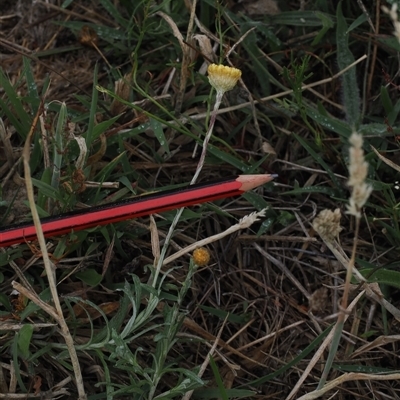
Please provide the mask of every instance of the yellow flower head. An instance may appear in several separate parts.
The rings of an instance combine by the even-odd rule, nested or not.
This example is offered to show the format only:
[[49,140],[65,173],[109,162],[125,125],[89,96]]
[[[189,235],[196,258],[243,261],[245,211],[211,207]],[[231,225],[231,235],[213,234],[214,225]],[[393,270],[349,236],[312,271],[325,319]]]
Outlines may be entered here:
[[233,89],[242,74],[241,70],[232,67],[214,64],[210,64],[208,67],[208,76],[210,84],[218,91],[225,92]]
[[193,261],[199,266],[204,266],[208,264],[210,260],[210,254],[208,250],[204,248],[197,248],[193,253]]

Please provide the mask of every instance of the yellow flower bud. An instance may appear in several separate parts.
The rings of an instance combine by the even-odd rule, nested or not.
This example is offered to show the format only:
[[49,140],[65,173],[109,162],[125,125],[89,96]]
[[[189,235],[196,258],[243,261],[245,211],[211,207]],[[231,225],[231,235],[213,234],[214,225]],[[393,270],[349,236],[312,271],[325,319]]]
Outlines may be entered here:
[[208,264],[210,260],[210,254],[208,250],[204,248],[197,248],[193,253],[193,262],[199,266],[204,266]]
[[220,65],[214,64],[210,64],[208,67],[208,76],[210,84],[218,91],[223,93],[230,90],[234,88],[242,73],[239,69],[227,66]]

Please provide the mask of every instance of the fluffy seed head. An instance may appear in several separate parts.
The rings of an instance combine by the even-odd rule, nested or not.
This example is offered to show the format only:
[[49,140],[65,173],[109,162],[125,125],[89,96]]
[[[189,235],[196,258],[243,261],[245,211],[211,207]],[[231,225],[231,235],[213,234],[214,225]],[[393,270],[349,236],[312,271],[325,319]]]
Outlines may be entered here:
[[355,132],[353,132],[349,139],[349,142],[351,146],[349,150],[350,159],[349,168],[349,179],[348,184],[352,190],[351,196],[347,208],[347,213],[356,217],[361,218],[361,210],[372,191],[372,187],[365,182],[368,172],[368,163],[364,160],[363,141],[362,135]]
[[390,10],[385,6],[382,6],[382,10],[387,14],[388,14],[394,26],[394,30],[393,34],[397,39],[400,43],[400,22],[398,19],[398,15],[397,11],[398,7],[396,2],[394,2]]
[[313,221],[313,227],[316,232],[325,240],[329,242],[333,242],[336,237],[338,236],[342,229],[340,225],[340,220],[341,216],[340,209],[338,208],[333,211],[326,209],[321,211],[318,215]]
[[210,84],[218,91],[223,93],[230,90],[234,88],[240,78],[242,73],[239,69],[227,66],[220,65],[214,64],[210,64],[208,67],[208,76]]
[[210,255],[209,251],[205,248],[198,248],[194,250],[193,255],[193,262],[199,266],[204,266],[208,264],[210,260]]

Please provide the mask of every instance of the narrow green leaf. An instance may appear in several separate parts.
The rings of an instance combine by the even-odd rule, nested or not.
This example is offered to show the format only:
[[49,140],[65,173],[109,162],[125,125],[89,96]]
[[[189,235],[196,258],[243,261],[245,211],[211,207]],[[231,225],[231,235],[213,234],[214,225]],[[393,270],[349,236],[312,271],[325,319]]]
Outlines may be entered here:
[[389,133],[388,131],[388,127],[386,124],[378,123],[372,123],[371,121],[371,123],[359,126],[358,132],[364,135],[383,136],[389,136],[387,135],[393,136],[393,133]]
[[380,284],[386,284],[393,287],[400,288],[400,271],[392,270],[384,268],[380,268],[376,269],[372,268],[366,268],[359,271],[369,282],[376,282]]
[[168,143],[164,134],[163,128],[161,123],[153,118],[150,118],[150,125],[157,139],[161,146],[167,153],[168,154],[170,154]]
[[306,107],[306,112],[309,117],[326,129],[338,134],[347,140],[352,132],[352,128],[349,124],[344,121],[342,121],[329,115],[328,114],[324,115],[320,112],[310,107]]
[[316,27],[323,25],[323,21],[321,15],[333,22],[333,18],[329,15],[321,12],[311,11],[285,11],[277,14],[271,17],[271,21],[276,24],[280,24],[284,25]]
[[386,238],[389,240],[392,245],[398,247],[400,243],[400,232],[399,230],[394,228],[391,224],[385,223],[384,221],[378,220],[379,224],[383,226],[386,232],[385,233]]
[[122,29],[112,28],[104,25],[100,25],[92,23],[77,21],[53,21],[54,24],[66,27],[70,29],[77,34],[85,25],[93,29],[100,38],[110,43],[113,43],[116,48],[119,45],[114,42],[118,41],[122,41],[126,40],[126,32]]
[[341,185],[339,181],[328,165],[325,162],[319,154],[300,136],[294,133],[291,134],[301,143],[301,144],[314,159],[317,163],[321,165],[326,171],[334,184],[335,184],[336,188],[340,194],[340,195],[344,195],[344,192]]
[[359,17],[354,20],[348,29],[347,28],[346,34],[350,33],[351,31],[355,29],[363,23],[367,21],[367,17],[366,14],[362,13]]
[[229,398],[225,388],[224,383],[218,369],[218,367],[214,360],[212,356],[210,354],[209,359],[210,357],[210,363],[215,379],[216,382],[218,386],[220,397],[224,400],[228,400]]
[[257,237],[259,237],[269,231],[275,222],[277,220],[274,218],[267,218],[262,222],[260,227],[256,234]]
[[212,315],[216,316],[222,320],[220,321],[224,321],[228,315],[228,321],[234,323],[242,324],[246,323],[249,319],[249,315],[239,315],[230,313],[223,310],[217,309],[216,308],[202,305],[200,305],[200,308],[206,311]]
[[[229,399],[233,398],[238,399],[242,398],[244,399],[255,398],[257,392],[245,389],[226,389],[225,391]],[[209,400],[219,398],[221,393],[219,389],[213,388],[203,388],[195,391],[195,399],[202,399]]]
[[236,157],[223,151],[212,145],[208,145],[208,152],[220,160],[224,162],[226,162],[243,172],[247,172],[248,168],[249,168],[247,164],[246,164],[241,161]]
[[242,43],[248,55],[252,70],[255,75],[260,86],[260,91],[265,95],[269,95],[271,91],[270,84],[270,74],[265,64],[262,60],[259,48],[258,46],[255,32],[253,31],[248,34],[245,39]]
[[11,312],[12,308],[12,306],[9,299],[7,294],[0,292],[0,304],[5,308],[7,312]]
[[[129,306],[131,305],[129,296],[125,293],[120,301],[120,306],[116,313],[109,322],[110,328],[112,328],[118,331],[120,330],[124,322],[131,307]],[[139,296],[140,298],[140,294],[139,292]]]
[[377,41],[381,43],[385,46],[387,46],[397,52],[399,52],[400,50],[400,44],[397,38],[390,36],[383,38],[378,37],[377,40]]
[[92,132],[91,139],[93,141],[97,139],[101,134],[106,132],[106,130],[116,122],[120,116],[118,115],[108,120],[104,121],[101,122],[94,127]]
[[141,133],[145,132],[146,130],[150,129],[151,125],[150,121],[140,125],[134,128],[127,131],[122,132],[108,138],[107,139],[107,143],[108,145],[120,142],[121,141],[136,137],[137,136]]
[[359,365],[337,364],[332,367],[340,371],[349,372],[354,372],[372,374],[388,374],[399,373],[400,371],[398,370],[373,366],[363,365],[357,364]]
[[100,228],[100,231],[102,235],[103,235],[105,239],[107,244],[110,244],[111,242],[111,238],[109,233],[108,228],[107,226],[104,226]]
[[107,12],[112,16],[113,20],[124,28],[128,28],[128,21],[122,17],[121,13],[118,10],[112,2],[108,0],[100,0],[100,2]]
[[36,114],[40,103],[40,99],[38,94],[37,87],[31,67],[29,58],[23,57],[24,73],[26,80],[28,92],[30,97],[39,101],[35,102],[31,101],[30,103],[32,107],[33,114]]
[[[27,306],[24,309],[20,314],[20,318],[22,322],[23,321],[31,315],[41,309],[40,308],[39,306],[32,302],[28,302]],[[49,302],[52,298],[52,296],[49,288],[48,287],[42,291],[39,295],[40,299],[44,301]]]
[[64,146],[63,139],[65,135],[65,129],[67,121],[67,108],[65,103],[63,102],[61,106],[60,111],[57,117],[57,123],[55,131],[54,141],[53,146],[53,163],[51,185],[53,188],[58,189],[60,181],[60,177],[64,150]]
[[[397,100],[397,101],[393,109],[389,114],[387,117],[388,119],[388,123],[391,125],[395,124],[396,121],[398,117],[400,110],[400,100]],[[397,134],[397,130],[395,129],[394,130]]]
[[[97,109],[98,95],[98,91],[96,87],[97,83],[98,71],[98,66],[96,63],[93,73],[93,86],[91,103],[90,112],[90,116],[87,134],[86,135],[86,144],[88,149],[90,149],[92,143],[94,139],[93,139],[95,123],[95,118]],[[88,153],[87,158],[89,155]]]
[[321,20],[323,27],[315,38],[312,43],[312,47],[318,44],[322,39],[325,35],[328,30],[334,27],[334,23],[331,17],[324,13],[320,12],[316,12],[316,16]]
[[76,277],[91,287],[95,287],[96,286],[100,283],[102,279],[102,275],[100,274],[95,270],[91,268],[79,272],[75,274]]
[[260,211],[265,208],[269,207],[270,204],[260,195],[253,191],[248,191],[242,195],[249,203],[253,205],[253,207]]
[[[356,129],[360,121],[360,107],[361,101],[358,88],[356,74],[356,68],[354,67],[342,74],[342,79],[343,101],[348,122]],[[340,71],[341,70],[347,67],[355,61],[352,53],[349,48],[348,41],[347,24],[342,12],[342,2],[340,1],[337,7],[337,29],[336,33],[337,45],[337,60]]]
[[28,358],[30,354],[29,349],[32,337],[33,331],[33,325],[31,324],[24,324],[18,333],[18,347],[20,354],[24,359]]
[[14,370],[13,373],[15,376],[17,380],[19,387],[24,393],[28,392],[21,375],[20,362],[19,358],[18,358],[20,351],[19,353],[18,340],[18,333],[15,337],[15,339],[12,344],[11,349],[11,353],[14,365],[13,366]]
[[61,6],[63,8],[67,8],[74,0],[65,0]]
[[326,196],[337,197],[338,195],[338,191],[330,187],[318,186],[313,186],[311,187],[303,187],[284,192],[283,195],[296,195],[303,194],[318,193],[322,193],[328,195]]
[[[51,185],[50,186],[52,172],[51,167],[44,169],[40,178],[40,184],[46,185],[47,189],[52,191],[52,193],[54,192],[54,188],[50,189]],[[36,205],[41,208],[44,209],[46,208],[46,203],[49,197],[46,194],[46,188],[44,191],[40,190],[39,190],[36,202]]]
[[31,119],[30,115],[26,112],[24,107],[18,95],[8,79],[0,68],[0,86],[4,91],[8,100],[9,101],[5,101],[0,97],[0,108],[5,114],[8,118],[11,123],[16,129],[19,134],[25,139],[30,129]]
[[[9,249],[4,253],[0,253],[0,266],[10,265],[11,261],[22,257],[22,252],[18,246],[16,249]],[[3,282],[4,274],[0,279],[0,283],[2,283]]]
[[40,134],[37,130],[33,137],[33,149],[31,155],[31,157],[29,162],[31,170],[31,174],[33,175],[39,169],[43,168],[43,147],[41,143],[41,136]]
[[121,153],[105,166],[101,171],[96,174],[95,179],[97,181],[102,182],[108,179],[116,165],[120,162],[121,157],[123,157],[125,153]]
[[60,201],[62,203],[64,202],[63,197],[58,190],[57,190],[50,185],[42,181],[32,178],[32,182],[34,186],[40,189],[42,195],[43,195],[49,198]]

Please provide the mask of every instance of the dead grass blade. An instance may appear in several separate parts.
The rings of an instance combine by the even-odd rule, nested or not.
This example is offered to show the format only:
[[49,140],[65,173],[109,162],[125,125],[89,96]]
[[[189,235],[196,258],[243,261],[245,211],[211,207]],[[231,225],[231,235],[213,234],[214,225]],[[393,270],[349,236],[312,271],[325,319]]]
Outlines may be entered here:
[[[189,75],[188,72],[189,65],[193,62],[192,51],[190,47],[186,44],[184,39],[178,27],[171,17],[163,12],[159,11],[155,14],[163,18],[167,22],[171,28],[174,35],[178,40],[182,51],[181,73],[180,80],[180,85],[175,106],[175,113],[179,114],[181,110],[183,102],[183,98],[185,91],[186,87],[186,83]],[[194,14],[196,7],[196,0],[194,0],[191,6],[191,15],[189,23],[186,41],[191,44],[192,39],[192,35]]]
[[395,380],[400,380],[400,373],[397,373],[386,375],[367,374],[361,373],[345,373],[332,381],[328,382],[322,389],[309,393],[298,398],[297,400],[312,400],[316,399],[320,397],[329,391],[342,384],[349,381],[364,380],[378,381]]
[[390,160],[379,153],[378,150],[371,145],[370,147],[371,147],[374,152],[378,157],[381,160],[387,165],[394,169],[395,170],[399,172],[400,172],[400,166],[396,164]]
[[253,213],[247,216],[242,218],[238,223],[230,227],[225,231],[196,242],[178,251],[164,260],[163,265],[167,265],[175,260],[199,247],[203,247],[209,244],[219,240],[239,230],[244,229],[249,227],[261,217],[263,217],[268,209],[264,209],[259,212]]
[[[209,365],[210,359],[214,354],[220,341],[222,333],[226,325],[228,318],[229,315],[227,315],[218,333],[215,341],[207,355],[203,363],[200,368],[198,375],[199,378],[201,378]],[[192,390],[186,393],[182,398],[182,400],[189,400],[191,397],[194,391]]]
[[[298,381],[295,386],[285,400],[289,400],[293,398],[303,384],[305,380],[320,358],[325,350],[331,342],[334,336],[336,330],[335,326],[330,332],[315,354],[306,368]],[[365,291],[361,291],[356,297],[350,304],[347,308],[345,317],[344,318],[346,322],[351,312],[362,296],[364,295]]]
[[352,354],[352,358],[357,358],[359,357],[364,353],[388,344],[400,341],[400,335],[393,335],[389,336],[381,336],[377,338],[370,343],[368,343],[358,349]]
[[291,280],[291,281],[307,299],[310,299],[311,295],[289,270],[284,264],[277,259],[272,256],[258,245],[259,244],[254,243],[253,245],[262,256],[269,260],[272,263],[277,266],[286,277]]
[[[79,400],[86,400],[87,398],[83,383],[83,379],[78,358],[68,326],[64,318],[62,309],[57,290],[54,267],[50,260],[38,213],[36,207],[29,162],[30,158],[30,146],[33,134],[39,120],[39,116],[43,111],[43,102],[37,112],[26,140],[23,151],[23,157],[25,180],[28,198],[32,214],[33,221],[35,226],[50,289],[55,308],[41,301],[35,293],[31,293],[28,289],[24,290],[24,295],[33,301],[56,320],[59,325],[67,347],[69,352],[74,371],[76,384],[79,396]],[[14,288],[22,289],[18,283],[13,282]]]

